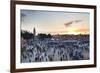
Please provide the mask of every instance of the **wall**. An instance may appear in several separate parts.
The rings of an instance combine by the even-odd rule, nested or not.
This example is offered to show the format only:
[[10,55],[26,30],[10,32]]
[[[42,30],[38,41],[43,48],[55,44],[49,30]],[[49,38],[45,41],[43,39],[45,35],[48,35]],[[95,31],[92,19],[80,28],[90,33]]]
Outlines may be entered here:
[[[0,73],[10,73],[10,0],[0,0]],[[39,1],[52,2],[65,3],[80,4],[86,4],[93,5],[97,5],[97,25],[98,23],[97,28],[97,33],[98,33],[97,37],[100,37],[99,30],[100,32],[100,27],[99,23],[100,25],[100,19],[99,21],[100,17],[100,1],[98,0],[33,0],[35,1]],[[51,73],[51,72],[53,73],[57,72],[60,73],[60,72],[64,73],[68,72],[66,73],[76,73],[74,72],[79,73],[96,73],[100,72],[100,56],[99,58],[100,52],[99,54],[100,50],[100,45],[99,47],[100,40],[99,42],[100,38],[98,38],[97,41],[98,45],[97,43],[97,68],[89,68],[77,69],[61,70],[48,71],[34,72],[35,73],[48,73],[46,72]],[[31,71],[30,73],[32,73]]]

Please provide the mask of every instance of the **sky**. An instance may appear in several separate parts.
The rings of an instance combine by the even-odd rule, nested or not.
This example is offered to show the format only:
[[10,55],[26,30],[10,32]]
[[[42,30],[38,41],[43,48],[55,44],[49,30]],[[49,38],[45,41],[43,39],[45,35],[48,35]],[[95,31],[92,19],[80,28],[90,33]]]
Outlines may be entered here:
[[89,26],[90,22],[89,24],[90,15],[89,13],[85,13],[81,12],[82,13],[74,12],[69,12],[65,11],[67,12],[61,11],[53,11],[37,10],[21,10],[20,14],[21,16],[21,30],[25,30],[31,32],[33,32],[33,28],[37,29],[36,30],[36,34],[43,33],[49,34],[49,33],[53,35],[60,34],[76,34],[74,35],[81,34],[89,34]]

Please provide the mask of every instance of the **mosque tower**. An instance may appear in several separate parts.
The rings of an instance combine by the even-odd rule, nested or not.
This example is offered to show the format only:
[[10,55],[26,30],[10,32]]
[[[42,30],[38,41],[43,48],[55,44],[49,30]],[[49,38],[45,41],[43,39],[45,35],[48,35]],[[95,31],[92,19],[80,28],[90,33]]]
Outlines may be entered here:
[[36,35],[36,31],[34,26],[33,31],[33,37],[37,36]]

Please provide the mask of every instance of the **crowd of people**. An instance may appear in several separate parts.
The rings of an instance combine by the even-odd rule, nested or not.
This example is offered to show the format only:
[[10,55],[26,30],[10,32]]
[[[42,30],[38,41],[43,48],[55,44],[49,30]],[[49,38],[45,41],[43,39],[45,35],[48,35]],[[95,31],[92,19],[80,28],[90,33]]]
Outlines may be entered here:
[[69,40],[61,40],[63,39],[57,40],[53,39],[52,41],[52,39],[48,39],[40,41],[39,39],[36,40],[32,39],[28,40],[22,39],[21,42],[21,63],[36,62],[41,62],[56,61],[63,61],[78,60],[88,60],[89,58],[89,41],[87,40],[80,40],[82,41],[76,40],[71,40],[73,39]]

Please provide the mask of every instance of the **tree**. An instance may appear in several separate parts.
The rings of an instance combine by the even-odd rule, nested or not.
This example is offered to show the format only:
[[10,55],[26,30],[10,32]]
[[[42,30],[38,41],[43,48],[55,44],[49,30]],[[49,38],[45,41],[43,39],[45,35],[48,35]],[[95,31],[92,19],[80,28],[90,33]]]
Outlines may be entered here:
[[25,39],[29,39],[33,38],[33,34],[27,31],[21,31],[21,37]]
[[38,39],[43,40],[46,38],[51,38],[52,37],[51,34],[45,34],[41,33],[39,34],[38,35]]

